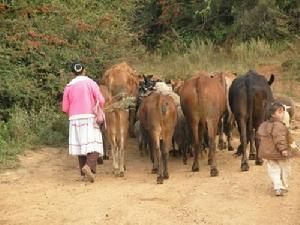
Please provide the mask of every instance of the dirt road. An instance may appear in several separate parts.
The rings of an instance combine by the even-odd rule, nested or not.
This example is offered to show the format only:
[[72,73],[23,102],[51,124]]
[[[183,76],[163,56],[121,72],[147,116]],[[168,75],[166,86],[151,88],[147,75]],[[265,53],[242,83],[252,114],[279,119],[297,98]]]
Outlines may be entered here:
[[[240,161],[232,156],[232,152],[218,151],[218,164],[220,175],[214,178],[210,177],[206,158],[201,161],[200,173],[191,173],[191,166],[192,160],[190,159],[187,166],[183,165],[180,157],[170,157],[170,179],[162,185],[157,185],[155,176],[150,173],[151,165],[148,158],[140,156],[134,139],[130,139],[128,144],[127,173],[125,178],[114,178],[111,173],[111,161],[105,161],[105,165],[99,165],[96,183],[92,184],[78,181],[77,159],[67,155],[67,149],[57,149],[45,148],[35,152],[28,151],[21,157],[22,167],[16,170],[11,170],[0,174],[0,224],[11,225],[19,224],[30,225],[95,224],[195,224],[218,225],[252,225],[256,224],[285,225],[300,225],[300,160],[292,160],[292,176],[290,180],[290,189],[288,195],[283,197],[274,197],[271,186],[266,174],[265,166],[254,166],[254,161],[251,161],[250,172],[240,172]],[[234,145],[238,145],[236,139]],[[296,140],[300,140],[299,135]]]

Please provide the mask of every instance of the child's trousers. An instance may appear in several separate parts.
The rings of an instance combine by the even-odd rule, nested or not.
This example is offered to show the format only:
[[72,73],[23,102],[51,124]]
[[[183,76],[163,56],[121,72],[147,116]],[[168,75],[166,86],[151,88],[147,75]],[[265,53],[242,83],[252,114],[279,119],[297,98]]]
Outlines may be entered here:
[[289,159],[284,159],[282,160],[267,160],[267,166],[268,174],[272,181],[274,186],[274,190],[281,189],[288,189],[288,178],[290,171],[290,164]]

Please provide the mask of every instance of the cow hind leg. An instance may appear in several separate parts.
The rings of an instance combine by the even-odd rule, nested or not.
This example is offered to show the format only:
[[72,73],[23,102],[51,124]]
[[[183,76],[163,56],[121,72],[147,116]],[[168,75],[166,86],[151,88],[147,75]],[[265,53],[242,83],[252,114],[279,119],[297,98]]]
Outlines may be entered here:
[[144,152],[143,149],[144,151],[143,147],[144,143],[143,142],[143,138],[140,134],[138,137],[138,143],[139,151],[141,156],[144,156]]
[[209,145],[210,164],[211,168],[210,175],[213,176],[218,176],[219,172],[217,168],[216,157],[216,146],[215,141],[217,133],[217,124],[215,124],[211,121],[208,121],[207,125],[208,129]]
[[158,156],[160,144],[159,137],[155,137],[158,136],[154,134],[151,139],[152,139],[151,147],[151,151],[153,158],[153,167],[151,172],[153,173],[151,174],[157,174],[159,171],[159,167],[158,162],[159,154]]
[[187,147],[189,147],[185,144],[180,144],[180,150],[182,151],[183,159],[183,164],[186,165],[187,165],[187,156],[188,152],[186,151],[188,151]]
[[228,146],[228,151],[233,151],[234,149],[232,145],[232,133],[230,129],[227,134],[226,133]]
[[[194,140],[194,158],[192,167],[192,171],[195,172],[199,172],[199,154],[200,148],[199,131],[199,125],[198,123],[194,123],[192,127],[192,131]],[[201,131],[202,133],[202,130]]]
[[109,149],[109,145],[108,141],[107,132],[104,130],[102,130],[102,134],[103,146],[104,155],[103,156],[103,160],[108,160],[109,158],[108,153]]
[[232,130],[234,126],[234,121],[232,121],[233,119],[231,115],[228,120],[225,124],[224,130],[225,132],[225,134],[227,138],[227,145],[228,151],[233,151],[234,149],[232,145]]
[[255,164],[258,165],[263,165],[263,161],[264,163],[263,159],[261,159],[258,155],[259,142],[258,138],[255,138],[255,142],[256,152]]
[[219,139],[218,148],[221,150],[223,150],[227,148],[226,143],[224,140],[223,134],[224,132],[224,119],[222,118],[219,123]]
[[255,134],[252,128],[250,131],[249,137],[250,141],[250,147],[249,160],[254,160],[256,159],[256,155],[255,153],[256,151],[254,145]]
[[163,152],[162,152],[160,147],[160,143],[158,143],[158,145],[156,149],[155,148],[156,152],[157,161],[158,169],[157,180],[157,184],[163,184],[163,179],[164,181],[163,174],[164,170],[163,169]]
[[131,138],[135,138],[134,129],[135,117],[136,111],[135,113],[135,108],[130,108],[129,111],[129,135]]
[[113,162],[113,174],[117,176],[119,172],[118,169],[119,171],[118,162],[118,149],[115,138],[114,138],[111,143],[111,150]]
[[240,120],[239,123],[241,134],[240,132],[241,146],[240,144],[242,152],[241,166],[241,170],[243,171],[247,171],[249,170],[249,166],[247,156],[246,149],[248,141],[247,140],[247,129],[246,124],[244,120]]
[[168,167],[168,160],[169,154],[170,153],[166,152],[165,146],[166,146],[164,141],[162,141],[161,146],[162,153],[163,167],[163,177],[164,179],[168,179],[169,178]]
[[125,162],[124,164],[125,158],[125,141],[123,137],[122,137],[120,141],[119,156],[119,161],[120,175],[119,173],[120,177],[124,177],[125,173]]

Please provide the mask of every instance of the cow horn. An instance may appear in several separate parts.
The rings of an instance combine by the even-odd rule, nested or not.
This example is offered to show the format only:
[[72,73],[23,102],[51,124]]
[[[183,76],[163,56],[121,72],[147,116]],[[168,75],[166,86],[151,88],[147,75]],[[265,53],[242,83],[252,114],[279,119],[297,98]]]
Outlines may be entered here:
[[274,73],[273,75],[272,73],[268,82],[269,85],[271,86],[273,83],[275,79]]

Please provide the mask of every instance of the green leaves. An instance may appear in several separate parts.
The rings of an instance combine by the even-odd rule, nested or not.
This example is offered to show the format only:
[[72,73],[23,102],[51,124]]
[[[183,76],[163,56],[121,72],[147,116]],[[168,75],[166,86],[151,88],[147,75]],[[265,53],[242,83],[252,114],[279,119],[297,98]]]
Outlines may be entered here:
[[295,33],[299,33],[300,28],[299,19],[300,11],[299,4],[294,0],[276,1],[278,0],[247,0],[243,1],[235,0],[215,0],[195,1],[173,0],[168,1],[160,0],[150,0],[141,2],[137,8],[136,19],[137,29],[141,42],[146,45],[151,50],[159,48],[160,49],[171,48],[167,51],[171,52],[179,48],[177,45],[189,45],[193,39],[209,39],[215,43],[219,44],[236,41],[241,42],[248,41],[252,39],[264,39],[268,41],[277,41],[286,38],[291,38]]

